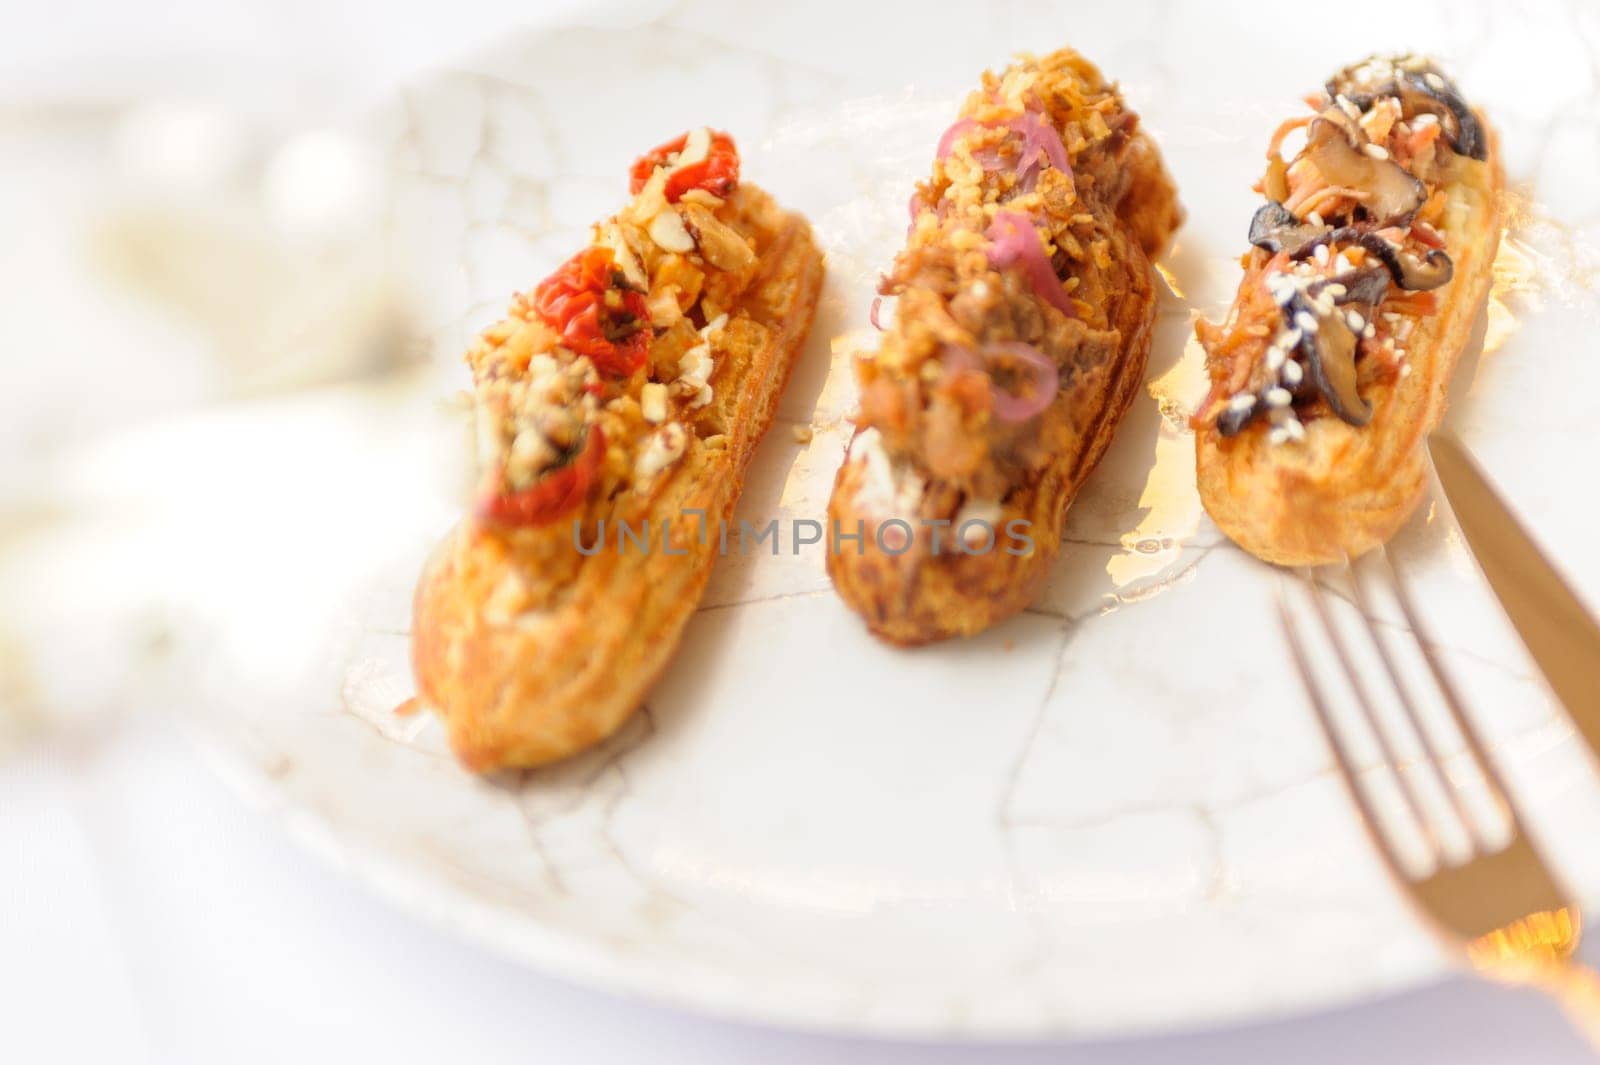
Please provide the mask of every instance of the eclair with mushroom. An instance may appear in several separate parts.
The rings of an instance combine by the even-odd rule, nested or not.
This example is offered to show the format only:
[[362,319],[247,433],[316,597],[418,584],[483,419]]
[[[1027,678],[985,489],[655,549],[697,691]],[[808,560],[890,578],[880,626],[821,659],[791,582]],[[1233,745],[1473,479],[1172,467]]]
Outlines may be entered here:
[[1266,171],[1257,188],[1266,199],[1250,221],[1243,276],[1233,304],[1222,322],[1199,321],[1195,330],[1206,355],[1211,388],[1195,415],[1198,484],[1204,506],[1224,533],[1259,558],[1285,565],[1320,564],[1356,557],[1388,540],[1403,524],[1423,494],[1426,468],[1425,441],[1444,415],[1446,386],[1487,292],[1500,235],[1504,180],[1493,130],[1430,59],[1405,55],[1371,58],[1340,71],[1308,100],[1309,113],[1283,122],[1270,141]]
[[[488,328],[468,355],[478,431],[478,484],[473,509],[436,551],[423,572],[413,604],[412,651],[420,703],[440,714],[460,761],[476,772],[537,765],[570,755],[609,736],[636,709],[674,651],[714,563],[717,525],[731,515],[755,447],[765,434],[810,327],[822,279],[822,258],[805,220],[740,178],[740,157],[729,135],[701,127],[655,149],[635,162],[628,205],[595,228],[589,245],[528,293],[515,297],[506,319]],[[621,527],[646,531],[644,543],[623,542]]]

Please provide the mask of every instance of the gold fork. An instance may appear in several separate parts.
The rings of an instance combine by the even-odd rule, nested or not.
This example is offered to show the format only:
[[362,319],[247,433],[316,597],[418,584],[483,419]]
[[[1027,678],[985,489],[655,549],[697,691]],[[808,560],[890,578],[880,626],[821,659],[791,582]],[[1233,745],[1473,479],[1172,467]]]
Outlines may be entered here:
[[1355,606],[1383,668],[1384,678],[1425,756],[1415,761],[1431,775],[1467,837],[1466,860],[1455,862],[1442,845],[1444,823],[1431,814],[1397,753],[1397,731],[1383,718],[1330,611],[1321,580],[1311,570],[1301,570],[1316,615],[1379,753],[1406,812],[1419,831],[1428,862],[1421,872],[1407,861],[1394,823],[1379,816],[1380,807],[1356,759],[1351,738],[1332,711],[1329,693],[1319,682],[1281,581],[1277,590],[1280,619],[1295,664],[1348,789],[1382,859],[1435,931],[1463,950],[1472,968],[1482,976],[1539,989],[1555,997],[1590,1045],[1600,1052],[1600,975],[1573,958],[1581,933],[1580,911],[1524,831],[1522,819],[1424,629],[1397,569],[1382,548],[1373,553],[1388,572],[1391,591],[1467,752],[1509,829],[1509,838],[1496,840],[1445,776],[1441,746],[1425,724],[1394,656],[1374,623],[1359,565],[1347,564]]

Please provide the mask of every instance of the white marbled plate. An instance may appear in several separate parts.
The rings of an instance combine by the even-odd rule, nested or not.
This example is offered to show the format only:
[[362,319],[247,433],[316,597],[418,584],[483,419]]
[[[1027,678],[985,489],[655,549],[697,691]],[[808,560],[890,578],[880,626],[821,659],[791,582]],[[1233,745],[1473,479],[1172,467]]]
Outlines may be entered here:
[[[261,405],[206,423],[214,444],[164,443],[167,470],[199,477],[225,451],[233,477],[208,476],[207,513],[242,517],[225,536],[166,543],[202,631],[211,720],[242,773],[305,837],[418,909],[537,965],[606,987],[761,1021],[934,1037],[1079,1036],[1221,1022],[1383,992],[1437,976],[1449,963],[1385,879],[1342,792],[1272,620],[1273,573],[1224,542],[1198,508],[1185,415],[1201,388],[1190,313],[1217,311],[1230,298],[1267,134],[1327,72],[1378,47],[1436,51],[1501,126],[1518,203],[1483,357],[1463,366],[1453,420],[1592,599],[1600,599],[1592,483],[1600,447],[1591,412],[1600,381],[1590,248],[1600,222],[1599,22],[1588,8],[1515,16],[1499,4],[1391,5],[1389,19],[1326,19],[1313,7],[994,3],[975,21],[873,5],[724,3],[615,16],[610,26],[511,37],[407,90],[380,122],[393,173],[392,236],[434,359],[411,380]],[[465,432],[447,398],[467,382],[457,357],[473,333],[581,242],[586,224],[616,208],[632,156],[690,124],[714,123],[739,137],[747,176],[812,218],[831,268],[814,335],[751,476],[740,514],[754,521],[821,516],[854,401],[846,353],[865,332],[872,283],[903,235],[904,205],[959,97],[986,65],[1071,43],[1119,77],[1167,154],[1191,217],[1175,248],[1146,390],[1068,519],[1068,544],[1036,608],[978,639],[907,653],[877,645],[829,590],[819,549],[724,561],[649,707],[605,748],[552,770],[485,782],[455,767],[433,720],[390,713],[412,690],[407,663],[410,589],[425,553],[457,515]],[[1584,753],[1486,599],[1445,510],[1426,507],[1396,552],[1428,594],[1439,637],[1554,858],[1587,899],[1600,902],[1599,796]]]

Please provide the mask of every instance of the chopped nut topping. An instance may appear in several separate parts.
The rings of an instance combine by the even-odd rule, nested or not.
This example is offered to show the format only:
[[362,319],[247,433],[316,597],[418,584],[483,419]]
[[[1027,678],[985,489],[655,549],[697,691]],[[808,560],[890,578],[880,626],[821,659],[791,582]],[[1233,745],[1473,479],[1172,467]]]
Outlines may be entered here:
[[642,291],[648,288],[648,279],[637,257],[624,236],[623,227],[614,220],[597,227],[596,243],[611,250],[618,266],[622,271],[629,284]]
[[684,209],[684,220],[692,231],[707,261],[719,269],[737,274],[753,270],[756,264],[755,253],[747,241],[738,232],[719,220],[707,208],[690,202]]
[[708,157],[712,141],[712,134],[708,127],[698,127],[687,134],[684,147],[679,153],[671,169],[675,171],[702,161]]
[[661,471],[677,462],[684,454],[687,444],[687,432],[683,426],[675,421],[664,425],[649,437],[640,454],[635,467],[636,478],[642,482],[649,482]]
[[651,220],[648,230],[651,239],[661,250],[677,253],[688,253],[695,250],[696,245],[678,212],[670,207],[666,207]]
[[667,414],[667,385],[657,382],[648,382],[641,387],[640,408],[642,415],[649,423],[660,423],[666,420]]
[[[730,137],[703,128],[687,132],[674,154],[650,153],[629,174],[637,194],[614,216],[593,226],[589,246],[534,288],[515,297],[508,317],[484,330],[467,359],[474,376],[473,402],[482,490],[479,514],[494,522],[539,528],[574,506],[609,499],[631,470],[636,482],[648,481],[681,459],[695,443],[695,426],[674,421],[678,407],[701,408],[711,403],[719,350],[716,339],[756,276],[759,263],[745,227],[760,217],[737,189],[737,156]],[[706,170],[713,182],[701,188],[686,180],[684,169]],[[609,351],[630,345],[628,360],[609,359]],[[677,205],[667,202],[668,179],[677,174],[672,196]],[[741,316],[740,329],[761,328]],[[727,447],[720,435],[707,448]]]

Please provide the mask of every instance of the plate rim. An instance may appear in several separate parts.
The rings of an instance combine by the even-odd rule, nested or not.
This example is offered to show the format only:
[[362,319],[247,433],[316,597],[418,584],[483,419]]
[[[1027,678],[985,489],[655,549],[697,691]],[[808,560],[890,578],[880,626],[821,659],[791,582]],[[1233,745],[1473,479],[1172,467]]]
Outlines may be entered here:
[[1442,984],[1452,972],[1441,956],[1409,972],[1372,971],[1373,984],[1292,993],[1269,1001],[1237,999],[1231,1007],[1165,1012],[1136,1023],[1085,1024],[1080,1013],[1069,1019],[1048,1011],[1035,1012],[1035,1023],[995,1022],[970,1017],[947,1023],[898,1011],[887,1014],[828,1013],[797,1003],[792,985],[773,984],[774,991],[754,993],[734,974],[708,978],[704,969],[659,981],[581,936],[571,935],[506,905],[479,897],[462,885],[400,859],[379,845],[358,839],[315,806],[297,797],[281,778],[243,752],[248,740],[216,719],[189,718],[183,728],[206,765],[245,805],[265,815],[299,848],[406,915],[549,979],[650,1007],[682,1011],[707,1020],[803,1034],[970,1045],[1071,1044],[1197,1034],[1271,1024],[1363,1005]]

